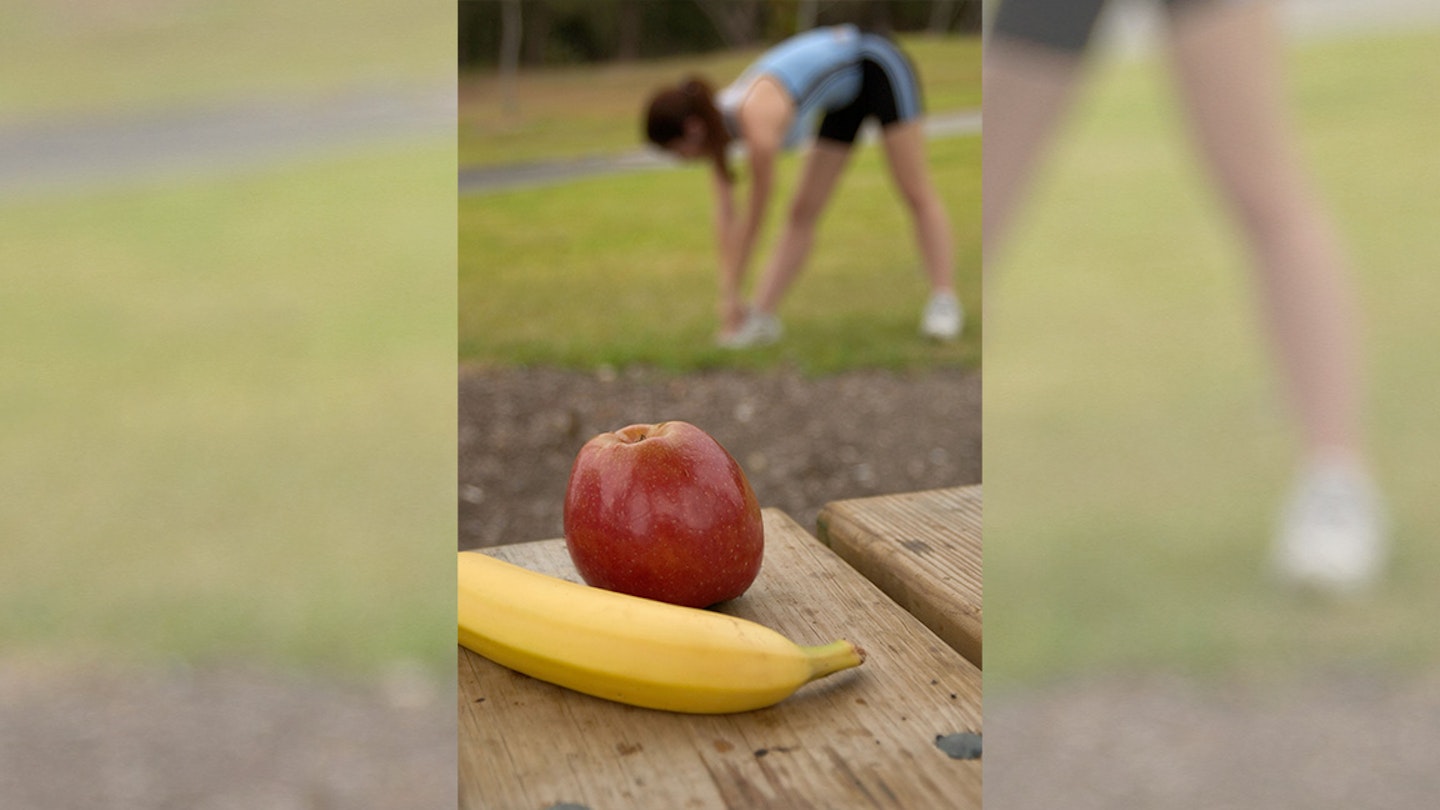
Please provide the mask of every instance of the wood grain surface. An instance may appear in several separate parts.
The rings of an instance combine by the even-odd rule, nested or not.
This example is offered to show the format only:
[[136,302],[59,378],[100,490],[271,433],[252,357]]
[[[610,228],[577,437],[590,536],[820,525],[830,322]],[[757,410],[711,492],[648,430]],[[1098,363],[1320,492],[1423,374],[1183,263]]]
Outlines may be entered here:
[[[710,808],[803,810],[807,808],[980,808],[982,760],[957,755],[959,739],[978,741],[981,731],[981,672],[780,511],[765,509],[766,555],[761,574],[748,593],[717,608],[768,625],[804,645],[847,638],[867,650],[865,664],[808,685],[782,703],[764,710],[721,716],[684,715],[630,707],[581,694],[514,673],[464,649],[459,650],[459,781],[460,807],[523,810],[578,806],[595,810]],[[561,540],[489,548],[486,552],[533,569],[579,582]]]
[[983,637],[982,630],[982,487],[972,486],[832,502],[821,511],[817,526],[819,539],[977,666],[982,666]]

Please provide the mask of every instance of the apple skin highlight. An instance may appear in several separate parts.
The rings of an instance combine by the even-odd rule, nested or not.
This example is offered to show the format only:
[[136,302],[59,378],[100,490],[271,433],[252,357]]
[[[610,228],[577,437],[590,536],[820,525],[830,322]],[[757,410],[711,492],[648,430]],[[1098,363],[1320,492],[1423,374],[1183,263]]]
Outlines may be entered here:
[[757,578],[763,558],[763,524],[757,500],[739,464],[713,437],[694,425],[679,420],[653,424],[637,424],[594,437],[581,448],[572,468],[564,504],[564,534],[571,558],[584,581],[592,586],[691,607],[707,607],[742,595]]

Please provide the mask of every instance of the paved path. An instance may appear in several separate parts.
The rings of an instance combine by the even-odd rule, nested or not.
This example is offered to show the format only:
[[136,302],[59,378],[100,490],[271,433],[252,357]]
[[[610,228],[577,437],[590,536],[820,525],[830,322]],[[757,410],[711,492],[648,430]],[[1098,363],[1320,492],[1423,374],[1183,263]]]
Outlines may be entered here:
[[[655,149],[639,149],[619,155],[592,156],[567,160],[461,169],[458,180],[459,193],[463,195],[487,193],[566,182],[586,177],[622,172],[673,168],[677,163]],[[937,138],[979,134],[981,127],[980,110],[967,110],[931,116],[926,119],[925,127],[928,137]]]
[[[371,89],[316,99],[254,101],[162,112],[96,113],[40,122],[0,122],[0,194],[100,187],[192,172],[231,171],[379,140],[453,131],[457,111],[454,85],[445,84],[434,87]],[[1440,3],[1435,0],[1280,0],[1282,23],[1292,35],[1308,38],[1440,25]],[[624,155],[593,157],[571,161],[461,171],[458,190],[464,194],[564,181],[603,173],[664,168],[672,164],[650,152],[638,150]],[[1153,36],[1154,18],[1147,4],[1120,4],[1107,24],[1106,36],[1119,48],[1136,47]],[[930,123],[932,138],[979,132],[978,110],[933,117]]]
[[102,187],[183,173],[230,171],[387,139],[452,132],[457,115],[454,85],[376,89],[309,99],[267,100],[164,112],[153,111],[99,114],[0,126],[0,194]]

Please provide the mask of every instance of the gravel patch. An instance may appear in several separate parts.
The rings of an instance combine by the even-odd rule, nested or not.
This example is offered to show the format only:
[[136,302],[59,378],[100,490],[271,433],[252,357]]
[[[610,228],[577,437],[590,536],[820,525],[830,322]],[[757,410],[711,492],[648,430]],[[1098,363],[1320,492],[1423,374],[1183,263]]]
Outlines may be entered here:
[[636,423],[683,419],[711,433],[741,463],[762,507],[778,507],[812,532],[819,509],[832,500],[977,483],[981,480],[980,374],[955,368],[912,375],[881,371],[854,371],[815,379],[787,370],[759,373],[717,371],[678,376],[643,370],[591,373],[545,369],[475,369],[462,370],[459,382],[459,545],[461,549],[561,537],[563,501],[570,468],[580,447],[594,435]]

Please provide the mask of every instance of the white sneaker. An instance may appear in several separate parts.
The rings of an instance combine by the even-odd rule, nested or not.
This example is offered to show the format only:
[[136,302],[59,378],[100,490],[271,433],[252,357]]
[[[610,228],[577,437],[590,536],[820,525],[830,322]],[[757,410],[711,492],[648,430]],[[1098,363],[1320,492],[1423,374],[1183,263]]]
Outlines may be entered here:
[[1374,582],[1380,574],[1387,552],[1386,521],[1375,485],[1363,470],[1352,464],[1336,462],[1314,464],[1304,471],[1294,484],[1281,516],[1281,524],[1272,552],[1272,564],[1280,577],[1290,584],[1340,594],[1356,593]]
[[939,340],[953,340],[958,337],[963,326],[963,312],[956,297],[951,293],[937,293],[931,295],[922,314],[921,331],[927,337]]
[[752,310],[738,329],[730,335],[721,337],[716,341],[720,347],[728,349],[743,349],[754,348],[773,344],[779,341],[783,335],[783,328],[779,320],[775,315]]

